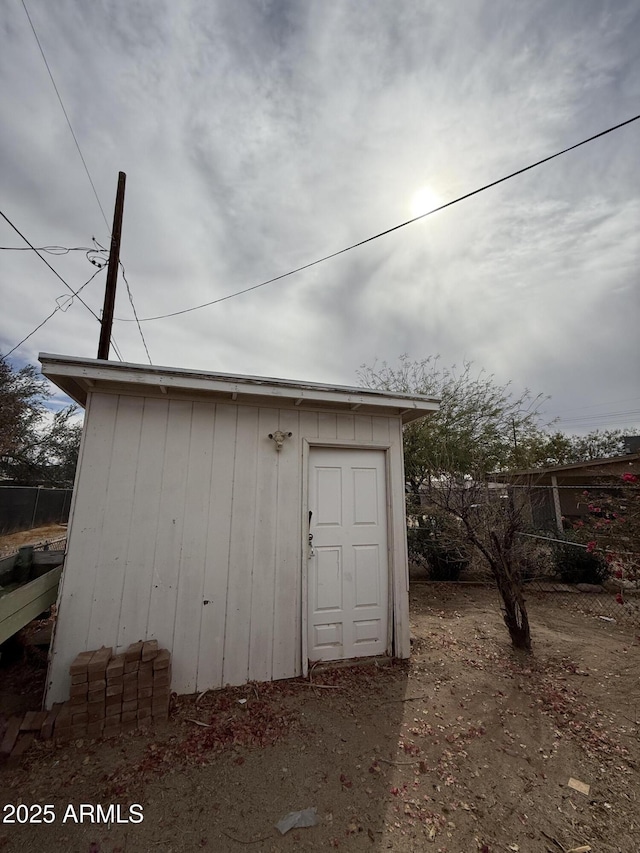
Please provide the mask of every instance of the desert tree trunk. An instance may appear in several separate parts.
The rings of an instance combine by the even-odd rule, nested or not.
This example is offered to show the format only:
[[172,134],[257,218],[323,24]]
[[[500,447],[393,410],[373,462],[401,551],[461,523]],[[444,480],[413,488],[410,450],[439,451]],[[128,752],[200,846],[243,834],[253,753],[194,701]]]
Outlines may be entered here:
[[503,617],[514,648],[530,652],[532,648],[530,628],[519,562],[519,547],[517,535],[522,525],[522,507],[517,505],[510,493],[506,502],[492,498],[486,484],[476,481],[462,483],[449,480],[434,485],[430,490],[430,499],[434,506],[449,513],[461,523],[460,537],[476,548],[491,572],[501,597]]
[[530,652],[532,648],[530,629],[520,570],[513,558],[514,545],[513,541],[508,542],[505,551],[505,543],[501,542],[496,532],[492,531],[490,535],[494,550],[499,559],[492,562],[491,566],[494,577],[503,602],[503,618],[510,635],[512,643],[515,648]]

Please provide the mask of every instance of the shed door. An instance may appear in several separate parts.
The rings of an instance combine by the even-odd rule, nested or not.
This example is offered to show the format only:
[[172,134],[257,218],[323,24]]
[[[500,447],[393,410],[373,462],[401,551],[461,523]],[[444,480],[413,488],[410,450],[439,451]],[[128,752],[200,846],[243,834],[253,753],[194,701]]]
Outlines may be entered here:
[[313,537],[308,559],[308,647],[310,660],[337,660],[385,653],[387,649],[388,597],[388,572],[385,453],[379,450],[312,448],[310,454],[309,488],[310,532]]

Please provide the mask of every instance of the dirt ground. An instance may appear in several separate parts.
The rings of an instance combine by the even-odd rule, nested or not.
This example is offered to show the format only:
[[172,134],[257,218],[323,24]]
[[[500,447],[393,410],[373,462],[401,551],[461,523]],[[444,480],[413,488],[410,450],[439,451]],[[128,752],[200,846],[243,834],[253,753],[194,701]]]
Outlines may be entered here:
[[[536,653],[530,658],[512,652],[494,591],[479,588],[447,589],[415,584],[411,591],[413,654],[409,664],[313,671],[311,684],[302,680],[246,686],[175,700],[169,724],[153,732],[130,731],[108,742],[80,741],[68,746],[36,742],[17,767],[0,768],[1,805],[0,850],[111,853],[211,851],[432,851],[436,853],[555,853],[579,850],[597,853],[637,853],[640,849],[640,789],[638,785],[640,702],[640,638],[629,630],[544,600],[529,600]],[[7,824],[14,810],[4,805],[51,804],[52,824]],[[315,806],[319,824],[282,835],[273,827],[287,812]],[[120,823],[90,823],[88,810],[82,823],[76,822],[80,804],[120,807]],[[23,667],[16,663],[2,671],[1,713]],[[30,656],[32,694],[43,664]],[[570,778],[589,786],[587,794],[568,786]]]
[[4,534],[0,536],[0,557],[10,555],[16,551],[23,545],[32,544],[36,544],[57,539],[66,536],[68,526],[64,525],[53,524],[28,530],[10,534]]

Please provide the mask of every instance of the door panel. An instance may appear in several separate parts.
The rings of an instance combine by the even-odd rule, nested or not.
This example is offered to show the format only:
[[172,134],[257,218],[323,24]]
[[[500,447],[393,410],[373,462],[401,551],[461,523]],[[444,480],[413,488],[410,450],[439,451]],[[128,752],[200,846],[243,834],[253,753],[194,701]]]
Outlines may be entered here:
[[315,597],[316,611],[340,611],[342,607],[342,588],[340,581],[342,574],[342,556],[340,547],[329,546],[316,548]]
[[380,627],[379,620],[363,620],[354,623],[354,637],[356,646],[370,642],[375,641],[379,633]]
[[380,557],[378,545],[360,545],[355,547],[353,552],[355,576],[354,603],[355,608],[366,606],[379,606],[383,603],[380,588]]
[[342,522],[342,472],[340,468],[326,468],[317,469],[317,513],[316,524],[323,526],[339,526]]
[[388,599],[388,572],[385,453],[379,450],[312,448],[310,454],[309,487],[310,532],[313,537],[308,562],[308,640],[310,660],[335,660],[386,653],[387,649]]
[[355,525],[368,524],[378,525],[379,521],[378,514],[378,496],[377,492],[378,486],[377,469],[371,468],[367,469],[357,468],[353,470],[353,519]]

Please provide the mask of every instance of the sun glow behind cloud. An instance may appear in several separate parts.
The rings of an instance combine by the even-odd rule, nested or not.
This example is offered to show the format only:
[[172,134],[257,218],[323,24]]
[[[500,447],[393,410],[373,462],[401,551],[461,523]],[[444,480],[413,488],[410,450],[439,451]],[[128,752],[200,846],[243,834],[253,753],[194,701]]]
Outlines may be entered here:
[[423,215],[436,209],[445,203],[442,197],[437,194],[430,186],[423,186],[415,192],[411,198],[410,203],[411,214],[415,217]]

